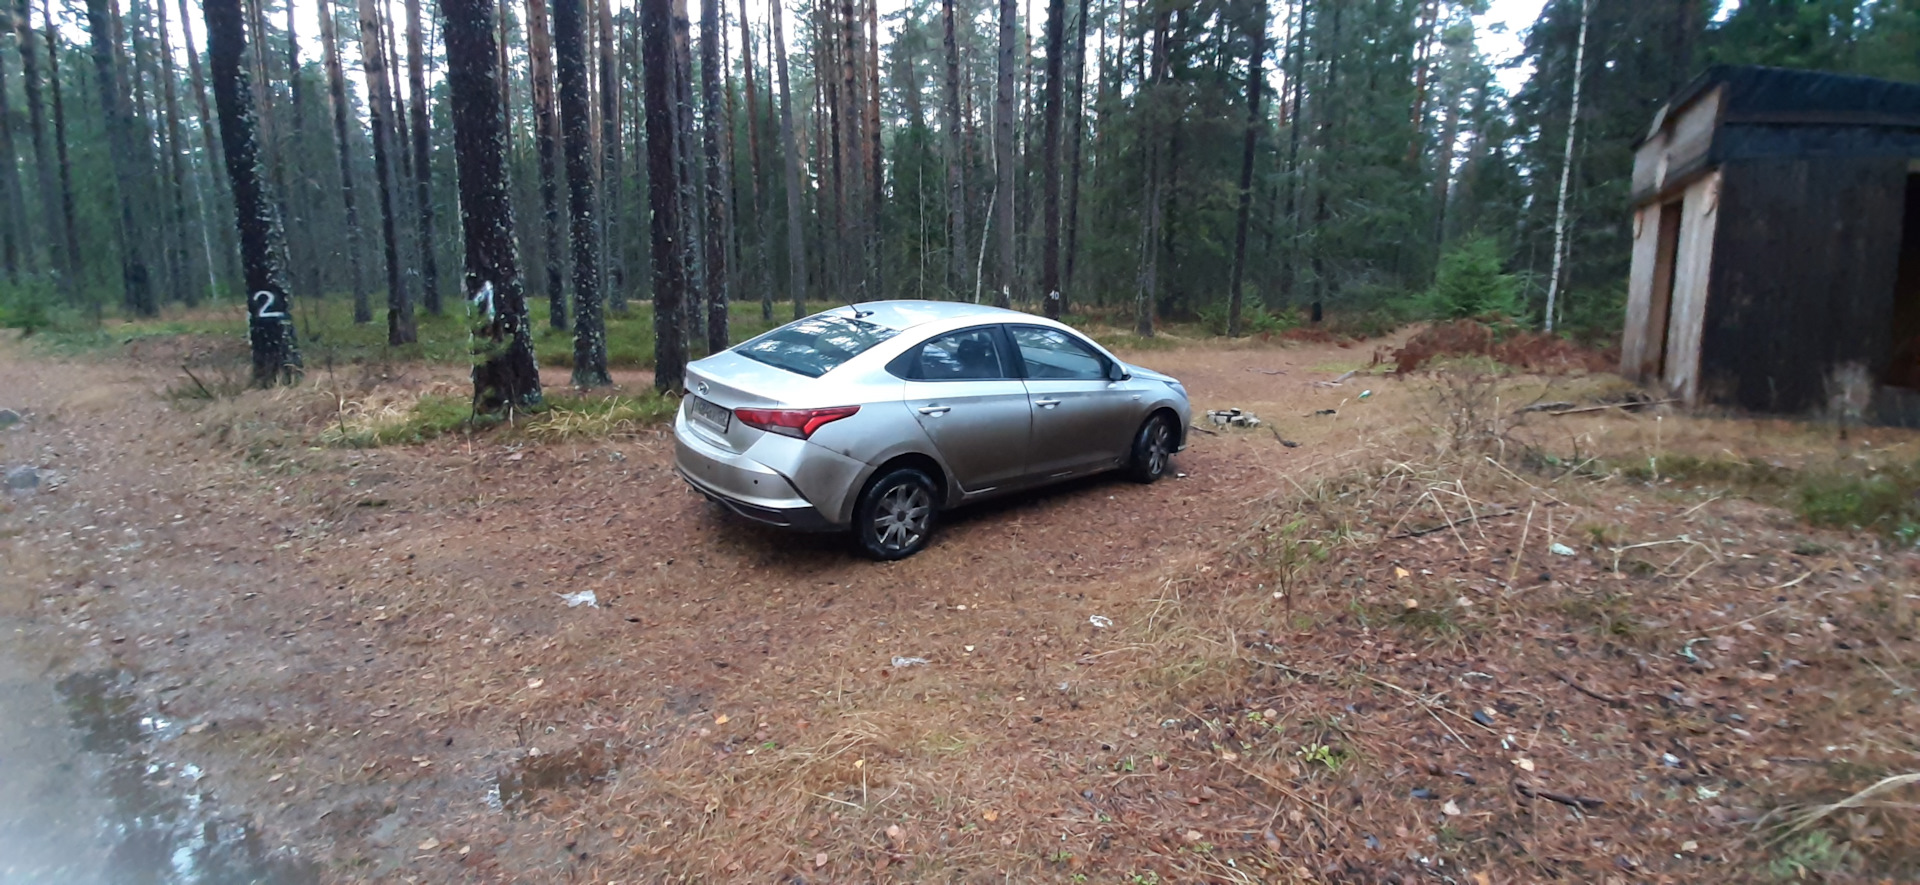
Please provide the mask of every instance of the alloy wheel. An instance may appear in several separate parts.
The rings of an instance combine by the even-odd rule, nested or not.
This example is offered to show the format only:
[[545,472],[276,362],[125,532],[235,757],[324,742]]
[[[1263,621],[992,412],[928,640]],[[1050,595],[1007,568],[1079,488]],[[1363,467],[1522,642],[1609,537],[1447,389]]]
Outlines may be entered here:
[[1146,442],[1148,475],[1158,476],[1166,471],[1171,455],[1171,434],[1165,421],[1155,421],[1149,430]]
[[910,483],[902,483],[886,492],[875,511],[873,523],[875,535],[881,546],[894,550],[905,549],[918,543],[927,532],[932,511],[931,496],[925,489]]

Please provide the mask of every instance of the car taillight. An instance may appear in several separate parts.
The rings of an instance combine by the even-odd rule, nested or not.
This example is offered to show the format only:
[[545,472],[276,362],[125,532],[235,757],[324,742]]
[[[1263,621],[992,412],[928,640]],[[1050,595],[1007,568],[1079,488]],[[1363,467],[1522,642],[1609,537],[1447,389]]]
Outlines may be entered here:
[[761,430],[800,439],[807,439],[821,427],[829,423],[852,416],[859,411],[859,405],[811,409],[735,409],[735,417],[743,423]]

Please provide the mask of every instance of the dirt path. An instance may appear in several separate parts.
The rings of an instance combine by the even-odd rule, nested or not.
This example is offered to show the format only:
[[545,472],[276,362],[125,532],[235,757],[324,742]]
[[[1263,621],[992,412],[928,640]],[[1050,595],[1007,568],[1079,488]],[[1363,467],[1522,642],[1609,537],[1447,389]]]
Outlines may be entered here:
[[0,344],[0,390],[27,420],[0,433],[0,465],[39,468],[38,489],[0,495],[0,627],[15,636],[0,663],[0,881],[779,881],[783,882],[1706,881],[1735,878],[1913,879],[1920,831],[1910,813],[1863,806],[1775,843],[1755,838],[1766,812],[1836,801],[1920,761],[1920,638],[1912,627],[1920,556],[1876,533],[1819,530],[1730,482],[1828,477],[1839,497],[1876,489],[1875,470],[1908,471],[1920,434],[1874,428],[1836,445],[1831,428],[1811,423],[1596,413],[1540,420],[1527,458],[1427,458],[1431,440],[1465,416],[1509,426],[1515,401],[1549,389],[1539,378],[1470,389],[1368,376],[1324,387],[1370,354],[1332,345],[1177,349],[1128,355],[1184,379],[1200,408],[1242,406],[1272,426],[1196,437],[1172,479],[1147,487],[1100,479],[957,513],[927,552],[897,564],[868,563],[831,538],[784,535],[724,518],[673,476],[663,432],[540,446],[495,433],[364,452],[313,446],[343,396],[390,402],[458,386],[457,370],[395,365],[313,378],[307,387],[176,406],[162,397],[180,355],[160,341],[140,354],[100,363],[60,363]]
[[[516,447],[481,438],[358,453],[289,446],[239,453],[207,428],[274,419],[274,394],[251,394],[220,412],[174,410],[156,395],[173,378],[164,356],[99,364],[50,362],[9,344],[0,350],[0,387],[29,420],[0,436],[0,464],[40,467],[41,488],[0,503],[6,613],[44,638],[55,673],[112,674],[115,698],[178,727],[135,737],[134,746],[199,771],[197,792],[261,823],[253,842],[322,862],[338,878],[417,876],[428,880],[793,870],[846,876],[856,830],[835,812],[849,787],[893,789],[897,818],[966,835],[979,849],[946,848],[941,864],[1040,852],[1040,835],[1001,825],[982,835],[982,813],[1010,823],[1046,813],[1048,786],[1074,752],[1156,726],[1122,685],[1086,677],[1083,654],[1125,655],[1089,619],[1136,617],[1169,563],[1193,561],[1245,526],[1245,503],[1346,459],[1408,418],[1392,383],[1361,404],[1358,385],[1314,386],[1366,361],[1366,353],[1329,346],[1149,352],[1128,357],[1184,378],[1200,407],[1241,406],[1267,416],[1278,430],[1195,436],[1177,479],[1145,488],[1101,479],[956,514],[932,549],[906,562],[880,566],[851,557],[838,539],[783,535],[722,518],[669,471],[670,442],[657,432],[588,444]],[[598,606],[567,608],[560,593],[594,591]],[[446,373],[410,370],[414,387]],[[931,662],[896,670],[895,655]]]

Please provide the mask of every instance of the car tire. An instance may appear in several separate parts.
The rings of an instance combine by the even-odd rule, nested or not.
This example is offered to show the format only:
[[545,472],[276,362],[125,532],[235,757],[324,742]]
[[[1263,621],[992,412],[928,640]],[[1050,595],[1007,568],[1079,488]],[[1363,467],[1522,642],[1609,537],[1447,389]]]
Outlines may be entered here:
[[934,481],[924,472],[915,468],[903,467],[885,472],[868,485],[855,508],[854,537],[862,551],[871,558],[881,561],[899,560],[917,553],[927,545],[936,521],[938,495]]
[[1147,419],[1136,434],[1126,475],[1136,482],[1145,484],[1154,482],[1167,473],[1170,467],[1172,454],[1177,444],[1177,437],[1171,421],[1163,414],[1156,414]]

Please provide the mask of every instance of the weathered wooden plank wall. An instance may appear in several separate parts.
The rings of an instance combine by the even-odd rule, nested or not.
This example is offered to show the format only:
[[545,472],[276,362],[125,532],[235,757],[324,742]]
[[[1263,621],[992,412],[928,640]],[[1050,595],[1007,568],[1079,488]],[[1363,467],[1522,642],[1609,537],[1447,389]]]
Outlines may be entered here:
[[1907,157],[1805,157],[1730,162],[1723,168],[1709,307],[1700,339],[1698,392],[1703,400],[1760,411],[1808,412],[1825,406],[1827,377],[1841,364],[1858,361],[1877,377],[1888,363],[1895,278],[1900,247]]

